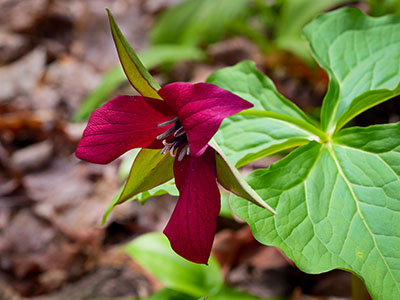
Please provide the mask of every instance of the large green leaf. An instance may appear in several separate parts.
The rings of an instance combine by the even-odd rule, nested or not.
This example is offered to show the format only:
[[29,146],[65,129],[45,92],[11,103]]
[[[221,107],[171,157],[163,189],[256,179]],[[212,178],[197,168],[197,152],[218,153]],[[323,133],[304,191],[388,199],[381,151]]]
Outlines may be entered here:
[[155,293],[149,297],[144,300],[196,300],[199,298],[190,296],[187,294],[173,290],[166,288],[163,289]]
[[[371,90],[379,90],[383,89],[394,90],[400,81],[400,17],[390,16],[376,18],[368,17],[357,9],[348,7],[320,16],[304,28],[304,35],[310,42],[313,55],[321,66],[328,72],[330,79],[329,88],[323,103],[321,114],[322,127],[329,132],[335,131],[338,119],[356,100],[359,104],[364,101],[370,107],[381,102],[379,91],[373,100],[362,100],[362,98],[371,98]],[[399,93],[395,92],[393,96]]]
[[170,246],[168,239],[162,233],[150,233],[137,238],[125,246],[125,250],[142,266],[150,272],[168,288],[194,296],[199,297],[216,294],[222,287],[223,281],[220,269],[216,261],[211,256],[208,266],[194,263],[184,259],[175,253]]
[[400,220],[400,123],[358,128],[352,128],[341,131],[330,143],[322,144],[313,142],[301,147],[268,169],[261,169],[254,172],[248,177],[248,182],[264,200],[277,211],[275,216],[245,200],[235,197],[232,201],[232,206],[235,212],[249,223],[256,238],[263,243],[280,247],[303,271],[317,273],[337,268],[349,270],[363,278],[370,293],[375,300],[397,299],[400,294],[400,228],[398,224]]
[[240,15],[244,14],[248,0],[217,0],[190,0],[182,3],[169,9],[158,19],[151,32],[151,40],[152,44],[179,44],[192,45],[207,44],[215,42],[227,31],[229,24],[236,20]]
[[353,0],[325,0],[321,1],[309,0],[288,0],[283,1],[282,10],[275,26],[277,30],[275,34],[276,36],[276,43],[279,48],[285,49],[294,53],[305,59],[310,59],[309,52],[309,47],[306,41],[301,38],[301,31],[304,25],[309,22],[320,13],[343,3],[350,2]]
[[[281,120],[269,118],[257,118],[253,116],[236,115],[224,120],[215,137],[217,144],[221,147],[229,162],[240,166],[264,156],[285,149],[301,145],[318,138],[317,136],[291,123]],[[289,117],[295,118],[313,127],[313,123],[300,109],[277,92],[275,87],[271,80],[256,69],[254,63],[249,61],[244,61],[233,67],[225,68],[214,73],[207,79],[207,82],[217,85],[236,94],[246,100],[254,104],[254,109],[282,114]]]
[[361,113],[374,106],[387,100],[391,99],[396,96],[400,94],[400,83],[393,91],[385,89],[368,91],[357,97],[352,101],[350,105],[343,113],[339,118],[337,122],[336,131],[338,131],[353,118]]

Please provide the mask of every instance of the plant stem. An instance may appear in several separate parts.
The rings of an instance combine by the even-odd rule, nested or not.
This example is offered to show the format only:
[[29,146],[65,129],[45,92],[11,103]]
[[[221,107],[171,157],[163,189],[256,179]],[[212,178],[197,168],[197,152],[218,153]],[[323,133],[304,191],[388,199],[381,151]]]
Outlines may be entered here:
[[295,126],[304,130],[318,137],[321,142],[325,142],[329,140],[329,136],[324,132],[320,129],[313,125],[305,121],[286,115],[279,113],[267,111],[249,109],[240,112],[236,115],[241,115],[254,116],[270,118],[279,120],[295,125]]
[[363,283],[356,275],[352,274],[351,275],[351,281],[352,295],[352,299],[355,300],[366,300],[368,299],[364,284]]

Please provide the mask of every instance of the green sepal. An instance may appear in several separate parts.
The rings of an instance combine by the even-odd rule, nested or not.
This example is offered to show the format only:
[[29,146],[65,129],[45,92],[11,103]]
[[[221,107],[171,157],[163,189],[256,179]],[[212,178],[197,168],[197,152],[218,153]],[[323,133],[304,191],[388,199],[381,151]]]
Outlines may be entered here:
[[239,196],[257,205],[266,209],[273,214],[277,213],[263,200],[260,197],[249,185],[242,177],[239,172],[236,168],[231,166],[228,162],[223,155],[221,150],[213,139],[209,143],[211,147],[215,150],[217,181],[226,189]]
[[136,90],[143,96],[158,99],[163,99],[158,95],[157,91],[160,87],[147,70],[137,56],[124,37],[114,19],[110,11],[107,8],[107,11],[109,18],[112,35],[114,40],[121,64],[127,77],[129,81]]
[[132,198],[136,195],[144,191],[147,191],[155,187],[168,181],[174,177],[173,170],[174,157],[167,155],[161,154],[160,149],[142,149],[136,157],[129,174],[122,192],[116,204],[120,204]]
[[[167,182],[173,178],[173,166],[174,158],[169,155],[161,154],[160,149],[141,149],[132,165],[126,182],[117,195],[110,204],[103,217],[102,224],[104,224],[109,214],[116,205],[123,203],[132,199],[139,194],[150,190],[155,187]],[[141,197],[147,199],[146,194]]]

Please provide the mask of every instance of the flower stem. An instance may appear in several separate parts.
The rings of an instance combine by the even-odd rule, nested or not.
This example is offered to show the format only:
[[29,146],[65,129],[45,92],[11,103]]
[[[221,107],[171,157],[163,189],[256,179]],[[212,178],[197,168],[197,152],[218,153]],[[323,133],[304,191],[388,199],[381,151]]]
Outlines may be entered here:
[[270,118],[280,120],[294,125],[318,137],[321,142],[325,142],[329,140],[329,136],[324,132],[320,129],[313,125],[305,121],[284,114],[268,111],[256,110],[252,109],[248,109],[240,112],[236,115],[256,116]]
[[368,299],[364,284],[363,283],[356,275],[352,274],[351,275],[351,282],[352,296],[352,300],[366,300]]

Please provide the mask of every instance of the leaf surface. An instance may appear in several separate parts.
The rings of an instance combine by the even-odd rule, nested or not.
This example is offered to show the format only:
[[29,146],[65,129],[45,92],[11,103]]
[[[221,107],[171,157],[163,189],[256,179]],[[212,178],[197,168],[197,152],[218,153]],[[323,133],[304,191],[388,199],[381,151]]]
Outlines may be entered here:
[[166,237],[160,233],[151,233],[142,235],[125,246],[125,249],[129,255],[148,271],[150,272],[168,288],[197,297],[216,294],[222,286],[223,282],[220,269],[216,261],[211,256],[208,266],[192,263],[179,256],[172,250]]
[[250,225],[256,238],[262,243],[279,247],[303,270],[310,273],[318,273],[337,268],[348,270],[362,277],[373,298],[377,300],[394,299],[400,294],[400,228],[398,224],[400,217],[400,123],[358,128],[345,129],[335,137],[332,142],[324,145],[314,142],[299,148],[286,157],[269,168],[255,171],[248,178],[248,182],[263,199],[277,211],[275,216],[267,213],[255,205],[237,197],[232,198],[232,206],[235,212]]
[[248,0],[221,0],[217,1],[213,0],[189,0],[170,8],[162,14],[155,24],[151,33],[151,38],[152,44],[181,44],[190,45],[209,44],[217,41],[228,30],[229,26],[234,20],[242,15],[245,11]]
[[[253,116],[236,115],[225,119],[220,128],[214,137],[217,143],[222,149],[229,162],[237,166],[241,166],[266,155],[271,154],[289,148],[296,147],[318,138],[314,135],[285,121],[268,118],[257,118]],[[270,79],[256,69],[254,63],[249,61],[244,61],[233,67],[225,68],[214,73],[207,79],[207,82],[217,85],[236,94],[254,105],[254,109],[279,113],[305,122],[314,125],[312,121],[296,106],[277,92],[275,87]]]
[[301,31],[304,25],[310,21],[320,13],[346,2],[351,2],[351,0],[326,0],[322,1],[308,0],[297,0],[293,1],[282,1],[282,11],[279,15],[276,25],[277,32],[275,34],[278,47],[291,51],[305,59],[310,59],[309,48],[308,44],[305,40],[301,38]]
[[[322,128],[329,132],[335,132],[338,120],[345,111],[349,108],[353,111],[342,119],[340,124],[342,127],[350,115],[355,115],[383,101],[381,97],[387,100],[398,94],[398,89],[391,97],[387,97],[387,93],[396,88],[400,80],[400,33],[400,17],[390,16],[375,18],[366,16],[358,9],[347,7],[318,17],[304,28],[304,35],[309,40],[313,55],[319,64],[328,72],[330,79],[329,87],[323,103],[321,114]],[[380,95],[382,91],[371,93],[371,91],[386,89],[385,95]]]
[[158,291],[147,298],[144,300],[199,300],[197,299],[199,298],[190,296],[187,294],[170,289],[166,288],[163,289]]

